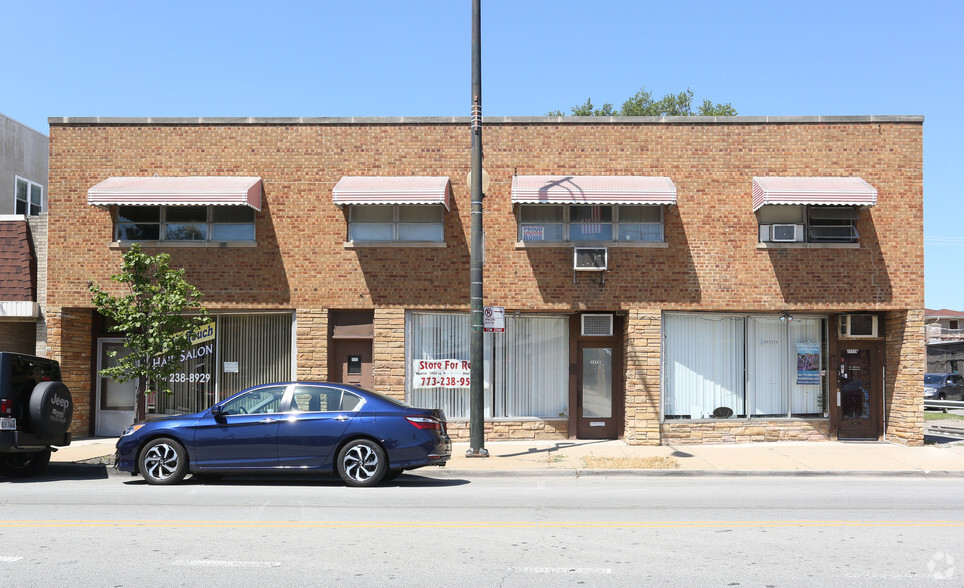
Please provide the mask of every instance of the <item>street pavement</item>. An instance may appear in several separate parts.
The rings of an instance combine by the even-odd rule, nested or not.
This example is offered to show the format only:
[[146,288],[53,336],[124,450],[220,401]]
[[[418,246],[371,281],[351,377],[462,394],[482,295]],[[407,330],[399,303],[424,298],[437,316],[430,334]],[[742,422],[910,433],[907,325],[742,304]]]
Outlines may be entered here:
[[[441,476],[506,473],[537,475],[541,472],[561,474],[568,472],[577,475],[607,474],[666,475],[846,475],[875,475],[964,476],[964,442],[927,436],[929,443],[922,447],[909,447],[887,442],[776,442],[716,445],[636,446],[617,440],[596,441],[575,440],[486,441],[484,445],[489,457],[467,457],[468,443],[453,443],[453,457],[444,468],[421,468],[417,473]],[[110,463],[117,438],[89,438],[76,440],[55,452],[50,460],[55,463]]]

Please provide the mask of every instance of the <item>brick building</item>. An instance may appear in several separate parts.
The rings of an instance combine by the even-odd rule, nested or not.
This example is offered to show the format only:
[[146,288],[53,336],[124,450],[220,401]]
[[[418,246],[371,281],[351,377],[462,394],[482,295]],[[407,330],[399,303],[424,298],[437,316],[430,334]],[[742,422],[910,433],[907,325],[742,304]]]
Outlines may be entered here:
[[[485,336],[486,438],[623,438],[634,444],[653,444],[882,438],[916,446],[924,441],[920,379],[924,370],[922,192],[922,117],[486,118],[484,168],[491,178],[484,202],[486,304],[505,308],[505,331]],[[147,252],[167,251],[204,295],[216,332],[187,356],[173,396],[148,399],[149,413],[197,410],[250,384],[296,378],[359,382],[415,404],[444,408],[455,437],[468,436],[469,242],[469,121],[465,119],[243,119],[51,118],[50,123],[48,342],[76,396],[74,435],[106,433],[132,419],[130,391],[95,374],[108,349],[123,349],[91,306],[86,283],[108,284],[129,244],[139,241]]]

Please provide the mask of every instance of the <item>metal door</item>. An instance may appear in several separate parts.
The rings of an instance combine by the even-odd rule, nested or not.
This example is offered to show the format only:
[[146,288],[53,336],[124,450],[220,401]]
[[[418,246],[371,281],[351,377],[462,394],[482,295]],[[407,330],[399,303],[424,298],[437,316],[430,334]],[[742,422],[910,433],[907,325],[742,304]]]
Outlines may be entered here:
[[880,376],[876,348],[858,346],[851,343],[842,343],[848,347],[841,350],[841,357],[838,375],[837,401],[839,418],[837,435],[839,439],[875,439],[879,437]]
[[349,339],[334,340],[334,360],[332,366],[331,380],[337,382],[353,385],[372,390],[374,384],[372,358],[373,358],[372,340],[368,339],[353,340]]
[[617,439],[616,396],[613,378],[616,366],[616,356],[613,344],[603,343],[581,342],[578,347],[577,416],[576,421],[577,435],[578,439]]

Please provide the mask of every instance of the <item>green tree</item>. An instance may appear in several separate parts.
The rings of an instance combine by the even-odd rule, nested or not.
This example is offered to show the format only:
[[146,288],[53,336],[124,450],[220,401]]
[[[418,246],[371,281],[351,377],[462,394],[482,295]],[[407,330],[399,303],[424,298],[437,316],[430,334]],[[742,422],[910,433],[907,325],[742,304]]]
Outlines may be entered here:
[[[693,106],[693,92],[689,87],[686,91],[675,94],[670,93],[658,100],[653,100],[652,94],[643,87],[635,95],[624,102],[619,110],[615,109],[612,104],[606,103],[600,108],[594,108],[590,98],[583,105],[571,107],[572,116],[733,116],[737,114],[736,109],[729,103],[714,103],[706,98],[694,113]],[[560,110],[550,112],[547,116],[565,116]]]
[[123,335],[130,353],[117,361],[116,365],[100,370],[101,374],[121,382],[135,380],[145,394],[152,391],[152,386],[166,393],[172,393],[168,384],[171,376],[180,370],[179,354],[191,347],[190,331],[210,321],[207,311],[200,303],[201,293],[184,279],[185,269],[170,267],[170,255],[163,253],[153,256],[143,253],[137,243],[124,254],[120,273],[112,276],[111,281],[127,285],[126,295],[114,296],[93,283],[87,282],[93,303],[102,315],[112,320],[109,330]]

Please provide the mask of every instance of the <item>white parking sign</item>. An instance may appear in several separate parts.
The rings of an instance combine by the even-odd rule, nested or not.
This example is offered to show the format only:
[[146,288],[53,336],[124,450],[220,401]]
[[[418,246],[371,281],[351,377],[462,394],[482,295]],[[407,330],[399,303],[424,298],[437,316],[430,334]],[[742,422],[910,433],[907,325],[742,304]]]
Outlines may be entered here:
[[483,312],[483,328],[484,332],[504,332],[505,328],[505,312],[504,307],[490,306],[485,306]]

